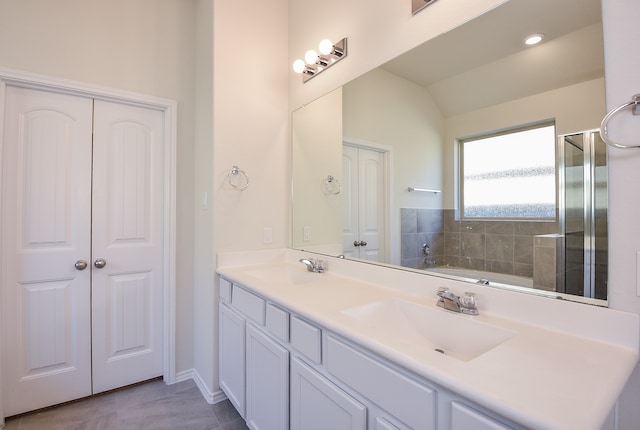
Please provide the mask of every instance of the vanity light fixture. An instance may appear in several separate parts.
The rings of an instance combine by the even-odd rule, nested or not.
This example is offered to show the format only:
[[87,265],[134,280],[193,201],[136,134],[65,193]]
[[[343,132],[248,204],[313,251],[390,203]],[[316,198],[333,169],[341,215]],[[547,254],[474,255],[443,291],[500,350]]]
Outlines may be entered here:
[[303,83],[306,82],[342,59],[347,56],[347,37],[334,44],[328,39],[322,40],[319,45],[319,53],[314,50],[309,50],[305,53],[304,60],[298,59],[293,62],[293,68],[294,72],[302,74]]
[[535,45],[539,43],[544,39],[544,35],[542,34],[533,34],[529,36],[528,36],[524,39],[524,43],[529,46]]

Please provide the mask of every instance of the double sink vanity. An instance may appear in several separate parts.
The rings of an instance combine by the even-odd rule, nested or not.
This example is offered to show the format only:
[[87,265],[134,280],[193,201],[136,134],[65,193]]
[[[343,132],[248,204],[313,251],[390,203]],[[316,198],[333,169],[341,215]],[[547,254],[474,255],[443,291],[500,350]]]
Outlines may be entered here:
[[[311,272],[298,260],[309,258],[309,253],[288,249],[219,254],[218,268],[220,279],[220,386],[252,429],[444,429],[448,430],[521,429],[602,429],[638,359],[638,316],[609,309],[475,285],[453,280],[326,257],[328,268],[322,273]],[[468,290],[477,306],[478,316],[452,311],[442,303],[445,290],[448,297],[463,296]]]

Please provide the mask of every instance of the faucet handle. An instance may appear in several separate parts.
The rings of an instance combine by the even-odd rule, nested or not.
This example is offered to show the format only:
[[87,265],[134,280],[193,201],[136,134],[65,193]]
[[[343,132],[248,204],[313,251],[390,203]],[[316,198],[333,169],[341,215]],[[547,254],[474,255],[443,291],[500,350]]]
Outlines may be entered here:
[[322,273],[327,270],[327,261],[321,259],[317,259],[316,261],[315,259],[315,271],[319,273]]
[[471,292],[466,292],[465,291],[464,296],[460,297],[461,304],[465,307],[470,308],[475,308],[477,303],[477,296],[475,293]]
[[439,287],[437,291],[437,296],[442,297],[444,297],[447,292],[448,292],[449,288],[447,287]]

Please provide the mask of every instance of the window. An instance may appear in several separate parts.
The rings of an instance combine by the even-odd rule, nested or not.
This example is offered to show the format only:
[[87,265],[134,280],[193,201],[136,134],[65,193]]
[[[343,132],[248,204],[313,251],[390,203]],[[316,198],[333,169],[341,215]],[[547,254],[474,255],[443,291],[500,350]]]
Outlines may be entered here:
[[556,217],[555,132],[554,124],[545,123],[534,126],[509,130],[509,131],[460,140],[461,202],[462,218],[533,219],[548,219]]

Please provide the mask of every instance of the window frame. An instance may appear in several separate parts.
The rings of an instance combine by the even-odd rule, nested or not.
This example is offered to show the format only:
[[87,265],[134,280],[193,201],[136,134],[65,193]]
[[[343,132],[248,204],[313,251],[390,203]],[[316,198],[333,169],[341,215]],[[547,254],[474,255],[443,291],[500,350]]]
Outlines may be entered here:
[[[457,160],[456,167],[457,173],[457,187],[456,185],[458,210],[457,211],[459,220],[464,221],[508,221],[531,222],[558,222],[558,216],[559,193],[558,186],[558,157],[557,128],[555,119],[550,119],[537,122],[511,126],[505,128],[484,133],[480,133],[455,139],[456,144]],[[500,136],[517,133],[550,126],[554,127],[554,170],[555,184],[554,188],[555,206],[556,209],[553,217],[516,217],[512,216],[506,217],[467,216],[465,213],[464,196],[465,181],[464,162],[464,143]]]

